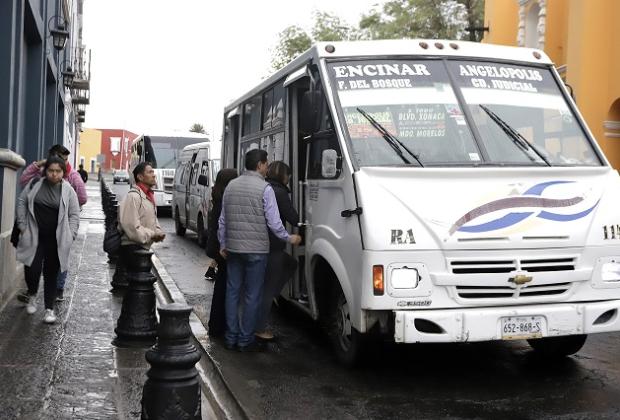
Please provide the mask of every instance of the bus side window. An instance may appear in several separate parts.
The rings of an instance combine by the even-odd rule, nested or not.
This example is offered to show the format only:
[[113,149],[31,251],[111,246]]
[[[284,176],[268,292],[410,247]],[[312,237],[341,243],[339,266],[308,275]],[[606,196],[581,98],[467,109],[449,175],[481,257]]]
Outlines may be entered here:
[[192,165],[191,178],[190,183],[191,181],[191,185],[196,185],[196,181],[198,177],[199,173],[199,163],[195,163],[193,164]]

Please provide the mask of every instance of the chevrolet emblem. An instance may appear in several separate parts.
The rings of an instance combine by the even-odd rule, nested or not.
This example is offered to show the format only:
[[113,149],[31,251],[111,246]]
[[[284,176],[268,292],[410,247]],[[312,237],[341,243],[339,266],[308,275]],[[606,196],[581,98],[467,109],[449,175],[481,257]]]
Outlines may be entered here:
[[509,282],[513,282],[517,285],[522,285],[526,283],[530,282],[534,279],[532,278],[534,277],[522,274],[518,274],[508,280]]

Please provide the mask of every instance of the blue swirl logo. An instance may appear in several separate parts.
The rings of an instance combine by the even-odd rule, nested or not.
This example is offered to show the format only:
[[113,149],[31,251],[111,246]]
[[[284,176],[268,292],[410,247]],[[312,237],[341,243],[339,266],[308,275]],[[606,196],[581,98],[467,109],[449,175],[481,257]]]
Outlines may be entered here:
[[486,203],[469,211],[456,221],[450,229],[450,235],[457,231],[475,233],[488,232],[509,227],[521,222],[532,216],[543,219],[559,222],[566,222],[580,219],[588,215],[598,206],[600,199],[590,208],[576,213],[568,214],[555,213],[548,210],[516,212],[512,212],[490,221],[473,225],[468,223],[484,215],[495,211],[513,208],[536,207],[548,209],[572,207],[580,203],[585,199],[579,196],[563,199],[552,199],[540,197],[544,190],[553,185],[573,183],[575,181],[550,181],[536,184],[519,196],[503,198]]

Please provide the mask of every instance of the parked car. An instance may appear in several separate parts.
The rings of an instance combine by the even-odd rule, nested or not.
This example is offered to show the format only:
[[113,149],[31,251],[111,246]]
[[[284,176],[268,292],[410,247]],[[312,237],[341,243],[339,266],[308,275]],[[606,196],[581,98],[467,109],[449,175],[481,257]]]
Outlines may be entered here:
[[219,144],[211,142],[204,142],[186,146],[181,153],[178,166],[175,174],[172,209],[172,213],[175,223],[176,235],[183,236],[187,229],[197,232],[199,244],[204,247],[206,240],[206,232],[208,212],[210,207],[211,188],[219,168]]
[[129,174],[127,170],[115,170],[113,174],[113,184],[115,184],[118,182],[130,183],[130,178]]

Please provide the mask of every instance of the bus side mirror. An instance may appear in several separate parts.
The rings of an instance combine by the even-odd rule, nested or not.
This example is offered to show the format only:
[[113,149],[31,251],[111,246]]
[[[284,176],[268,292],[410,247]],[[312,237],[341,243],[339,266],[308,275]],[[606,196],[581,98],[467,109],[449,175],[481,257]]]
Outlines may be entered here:
[[338,155],[336,150],[332,149],[326,149],[322,151],[321,160],[321,174],[322,178],[330,179],[336,177],[338,173]]
[[207,176],[205,175],[199,175],[198,180],[197,179],[198,184],[202,185],[203,186],[207,186],[209,185],[209,181]]
[[317,131],[318,131],[319,117],[322,98],[322,95],[320,91],[306,91],[302,97],[299,119],[299,130],[305,135],[309,135]]

